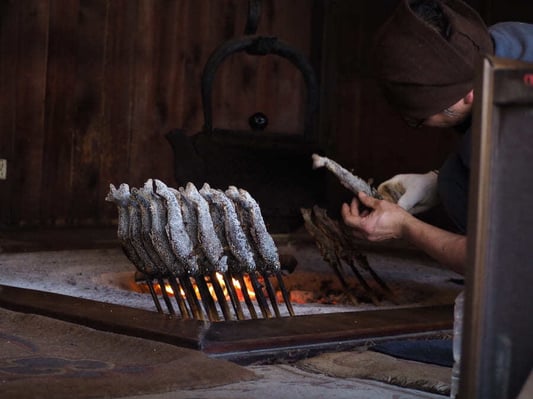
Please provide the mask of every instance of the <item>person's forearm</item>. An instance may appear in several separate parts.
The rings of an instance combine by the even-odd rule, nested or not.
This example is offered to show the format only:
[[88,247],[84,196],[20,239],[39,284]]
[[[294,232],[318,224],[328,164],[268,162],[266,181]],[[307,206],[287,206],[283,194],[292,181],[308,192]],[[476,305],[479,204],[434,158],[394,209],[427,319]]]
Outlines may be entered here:
[[429,255],[443,265],[460,274],[464,275],[466,266],[466,236],[455,234],[441,229],[426,223],[414,217],[410,217],[405,222],[403,226],[402,237],[409,242]]

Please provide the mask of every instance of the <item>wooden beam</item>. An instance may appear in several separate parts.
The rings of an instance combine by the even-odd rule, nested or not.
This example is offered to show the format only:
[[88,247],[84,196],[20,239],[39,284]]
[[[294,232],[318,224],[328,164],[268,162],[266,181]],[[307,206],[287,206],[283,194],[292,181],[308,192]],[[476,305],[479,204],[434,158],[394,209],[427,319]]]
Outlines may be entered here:
[[196,320],[184,320],[155,312],[51,293],[0,285],[0,306],[15,311],[38,314],[88,326],[96,329],[144,338],[200,350],[213,357],[225,358],[243,364],[268,357],[303,357],[311,353],[365,344],[371,342],[417,336],[436,335],[453,328],[453,306],[449,305],[361,311],[238,321],[204,322]]

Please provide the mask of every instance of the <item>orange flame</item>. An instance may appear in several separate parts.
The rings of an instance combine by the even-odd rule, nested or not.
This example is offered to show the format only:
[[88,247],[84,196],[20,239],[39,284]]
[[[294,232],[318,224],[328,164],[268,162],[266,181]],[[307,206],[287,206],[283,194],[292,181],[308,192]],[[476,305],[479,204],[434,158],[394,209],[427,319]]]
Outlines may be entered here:
[[[230,300],[230,296],[223,275],[217,272],[216,275],[217,280],[222,289],[227,300]],[[240,281],[232,277],[232,284],[239,300],[239,301],[243,301],[244,297]],[[245,287],[248,294],[251,299],[255,299],[255,293],[249,277],[248,276],[244,276]],[[208,280],[206,283],[211,297],[216,300],[216,294],[212,282]],[[175,295],[174,291],[169,283],[165,283],[164,286],[165,291],[170,297]],[[142,292],[148,293],[149,291],[146,283],[141,281],[137,283]],[[196,297],[200,297],[200,291],[193,278],[191,281]],[[154,287],[156,294],[161,295],[162,293],[159,284],[155,284]],[[180,295],[184,298],[187,296],[180,286]]]

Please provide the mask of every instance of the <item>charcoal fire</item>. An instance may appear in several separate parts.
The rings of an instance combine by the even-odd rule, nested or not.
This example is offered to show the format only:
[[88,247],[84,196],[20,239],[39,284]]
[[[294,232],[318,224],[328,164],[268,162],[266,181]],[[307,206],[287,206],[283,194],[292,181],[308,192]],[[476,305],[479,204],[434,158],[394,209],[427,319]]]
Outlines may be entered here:
[[125,182],[117,188],[111,184],[106,200],[116,204],[118,211],[118,223],[117,234],[125,254],[146,281],[158,312],[165,313],[158,298],[161,294],[169,314],[176,314],[171,298],[165,287],[170,287],[182,318],[190,318],[213,321],[220,321],[218,306],[225,320],[246,318],[238,293],[242,294],[250,318],[260,318],[246,286],[245,278],[251,282],[253,294],[263,318],[281,317],[276,293],[270,278],[276,279],[289,315],[295,315],[283,282],[278,252],[274,242],[266,227],[258,204],[246,190],[231,186],[225,192],[211,187],[206,183],[199,191],[191,182],[177,190],[156,179],[148,179],[142,188],[131,188]]

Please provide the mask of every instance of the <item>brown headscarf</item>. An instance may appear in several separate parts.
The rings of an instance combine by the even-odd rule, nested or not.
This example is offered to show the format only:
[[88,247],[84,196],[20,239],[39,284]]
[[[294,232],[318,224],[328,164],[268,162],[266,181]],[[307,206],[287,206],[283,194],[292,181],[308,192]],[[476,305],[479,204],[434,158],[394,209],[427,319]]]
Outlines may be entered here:
[[486,26],[480,16],[464,2],[459,0],[443,0],[439,2],[450,23],[450,35],[448,40],[413,13],[409,6],[410,0],[401,0],[391,16],[380,29],[376,37],[373,58],[373,68],[389,102],[405,116],[423,119],[438,113],[457,102],[473,88],[473,80],[477,61],[481,54],[493,54],[493,44]]

